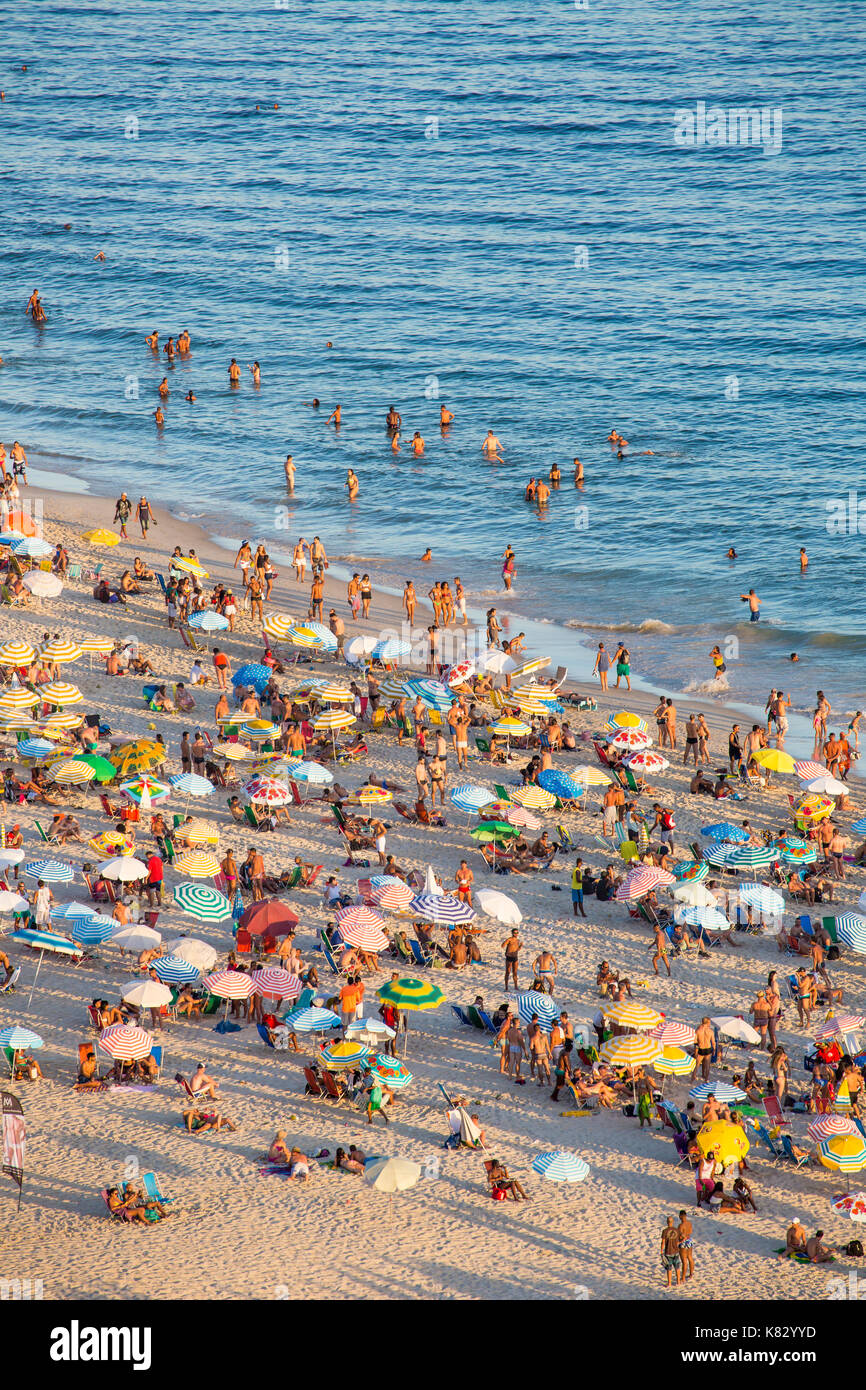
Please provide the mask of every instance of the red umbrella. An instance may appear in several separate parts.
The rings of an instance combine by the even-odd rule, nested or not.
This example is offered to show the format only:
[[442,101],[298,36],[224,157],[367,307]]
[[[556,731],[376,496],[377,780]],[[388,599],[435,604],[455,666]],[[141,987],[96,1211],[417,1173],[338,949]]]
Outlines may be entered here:
[[238,926],[253,935],[273,937],[289,934],[295,929],[299,921],[299,915],[286,904],[274,899],[253,903],[243,912]]

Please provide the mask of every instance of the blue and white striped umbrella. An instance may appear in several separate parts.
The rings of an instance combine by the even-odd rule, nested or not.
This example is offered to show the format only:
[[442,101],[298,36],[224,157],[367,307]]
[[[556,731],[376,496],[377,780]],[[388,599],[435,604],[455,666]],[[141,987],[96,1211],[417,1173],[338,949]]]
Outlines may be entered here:
[[304,641],[304,634],[312,633],[317,642],[319,647],[332,653],[337,651],[337,638],[327,627],[317,621],[305,620],[297,624],[288,632],[288,636],[291,640],[295,632],[301,629],[301,646],[311,646],[312,644],[309,638]]
[[14,1051],[27,1048],[40,1048],[44,1045],[41,1036],[29,1029],[18,1025],[12,1025],[0,1030],[0,1047],[10,1048]]
[[211,609],[196,611],[188,618],[188,627],[208,632],[228,630],[229,621],[226,616]]
[[24,871],[27,876],[47,883],[56,882],[70,882],[74,877],[74,871],[71,865],[61,861],[50,859],[42,859],[29,862],[25,867]]
[[590,1170],[589,1165],[577,1155],[570,1151],[558,1150],[539,1154],[532,1162],[533,1170],[549,1181],[570,1183],[583,1181],[588,1177]]
[[78,921],[70,926],[70,932],[76,941],[85,946],[93,946],[101,944],[108,940],[116,929],[118,925],[116,919],[99,914],[94,914],[87,919]]
[[97,914],[95,909],[89,904],[74,901],[51,909],[51,918],[53,922],[63,922],[71,924],[88,920]]
[[715,840],[739,843],[746,843],[750,837],[748,832],[730,822],[722,822],[702,827],[700,834]]
[[294,1012],[286,1017],[285,1021],[290,1030],[303,1033],[312,1032],[323,1032],[342,1025],[338,1015],[330,1010],[319,1007],[309,1007]]
[[292,779],[301,781],[311,784],[329,784],[334,780],[331,772],[321,764],[315,762],[305,761],[292,770]]
[[708,1081],[693,1088],[688,1092],[691,1099],[705,1101],[712,1095],[722,1104],[727,1104],[748,1100],[747,1094],[738,1087],[722,1081],[712,1083]]
[[11,549],[16,556],[22,556],[28,558],[46,558],[54,553],[54,546],[38,537],[25,537],[19,540],[12,540]]
[[472,784],[464,784],[453,789],[449,794],[450,801],[458,809],[471,814],[496,799],[494,794],[482,787]]
[[735,851],[728,860],[729,867],[736,868],[764,868],[769,867],[777,863],[780,857],[780,852],[777,846],[746,846]]
[[373,888],[377,888],[392,885],[398,885],[403,886],[403,880],[393,875],[383,874],[379,874],[370,876],[370,883]]
[[550,997],[537,991],[528,991],[523,993],[519,993],[517,999],[519,1017],[526,1023],[530,1023],[535,1013],[544,1032],[549,1032],[560,1011]]
[[413,678],[405,682],[406,691],[412,695],[418,695],[427,707],[442,712],[450,710],[453,701],[457,698],[451,690],[441,682],[430,678]]
[[835,917],[835,928],[837,939],[859,953],[866,953],[866,918],[851,912],[845,912]]
[[713,846],[713,848],[705,852],[704,859],[707,863],[717,867],[726,867],[734,854],[738,852],[737,847],[733,845],[720,843]]
[[856,834],[866,835],[866,816],[852,823],[851,830]]
[[25,539],[24,533],[14,530],[0,532],[0,544],[11,547],[16,542]]
[[240,686],[253,686],[259,694],[265,689],[271,678],[272,672],[270,668],[260,663],[243,663],[233,674],[232,679],[235,687]]
[[756,882],[742,883],[737,890],[740,901],[758,911],[772,915],[780,915],[784,912],[785,904],[782,895],[762,883]]
[[181,793],[191,796],[206,796],[214,794],[215,788],[208,779],[198,774],[188,772],[174,775],[169,778],[170,785]]
[[395,1031],[386,1024],[383,1019],[362,1017],[351,1022],[345,1029],[346,1038],[362,1037],[380,1040],[388,1038],[396,1037]]
[[411,644],[401,639],[390,637],[377,642],[372,651],[372,656],[381,661],[397,661],[400,657],[410,655],[412,650]]
[[708,906],[691,906],[676,910],[678,915],[682,915],[682,920],[690,925],[715,932],[725,932],[731,930],[732,925],[719,909]]
[[16,756],[31,758],[39,758],[56,751],[56,745],[48,740],[40,738],[28,738],[18,742],[15,751]]
[[232,907],[225,895],[210,885],[189,881],[176,885],[173,891],[174,904],[198,920],[218,923],[230,920],[232,916]]
[[449,894],[436,895],[429,893],[420,893],[409,902],[409,912],[427,920],[454,925],[472,921],[476,914],[468,904]]
[[59,954],[74,955],[80,954],[80,949],[74,942],[54,933],[36,928],[25,928],[14,932],[9,936],[9,940],[30,946],[39,951],[51,951]]
[[149,968],[153,970],[164,984],[176,984],[191,983],[199,979],[201,972],[193,965],[181,957],[173,955],[166,955],[155,960]]
[[542,771],[538,777],[538,785],[558,798],[569,800],[582,798],[586,796],[586,784],[581,783],[569,774],[561,770],[550,768]]

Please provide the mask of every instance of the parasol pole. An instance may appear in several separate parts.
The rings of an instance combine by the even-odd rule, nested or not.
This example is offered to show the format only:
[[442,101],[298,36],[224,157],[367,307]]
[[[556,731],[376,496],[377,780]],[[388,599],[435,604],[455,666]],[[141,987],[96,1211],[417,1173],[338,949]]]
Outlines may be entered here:
[[27,1009],[29,1010],[33,994],[45,952],[44,953],[44,947],[40,952],[39,962],[38,963],[33,982],[32,982],[27,1004]]

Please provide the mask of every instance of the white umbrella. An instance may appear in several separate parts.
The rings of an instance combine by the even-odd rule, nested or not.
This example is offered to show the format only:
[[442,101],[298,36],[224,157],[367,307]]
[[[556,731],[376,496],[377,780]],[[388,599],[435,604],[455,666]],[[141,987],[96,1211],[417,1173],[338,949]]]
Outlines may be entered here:
[[125,950],[134,951],[142,951],[160,945],[162,937],[160,932],[142,925],[135,924],[130,926],[122,927],[109,938],[109,943],[114,944]]
[[368,1183],[380,1191],[390,1194],[408,1189],[415,1185],[421,1176],[422,1171],[420,1165],[412,1161],[394,1157],[381,1157],[370,1160],[367,1164],[363,1176]]
[[428,865],[425,876],[425,884],[422,892],[436,896],[440,896],[444,895],[444,890],[437,882],[432,866]]
[[522,920],[522,915],[517,903],[507,895],[497,890],[489,889],[478,889],[473,896],[477,911],[483,915],[492,918],[508,925],[519,925]]
[[171,1003],[172,997],[172,992],[165,984],[149,979],[133,982],[123,991],[122,998],[125,1002],[136,1005],[140,1008],[158,1008]]
[[218,957],[218,953],[213,947],[203,940],[192,937],[179,937],[167,944],[166,949],[167,953],[177,956],[202,971],[211,970]]
[[41,597],[56,597],[63,591],[63,585],[60,579],[55,575],[45,571],[36,570],[27,572],[23,577],[22,582],[34,595]]
[[380,639],[372,634],[362,634],[352,638],[345,646],[344,650],[347,660],[354,664],[358,664],[362,661],[364,656],[371,654]]
[[492,648],[478,657],[476,664],[479,670],[503,674],[513,673],[518,667],[512,657],[500,649]]
[[28,906],[28,900],[21,895],[12,891],[0,890],[0,913],[18,913],[24,911]]
[[830,795],[836,797],[848,795],[849,789],[843,782],[827,773],[800,782],[801,788],[804,792]]
[[23,862],[26,857],[26,853],[24,849],[11,847],[0,850],[0,869],[16,866]]
[[760,1043],[760,1035],[750,1024],[743,1019],[735,1016],[722,1016],[711,1019],[722,1035],[744,1043],[756,1044]]
[[718,900],[705,886],[702,882],[687,882],[674,889],[672,895],[676,901],[687,906],[704,907],[718,907]]
[[147,866],[143,862],[132,856],[118,856],[105,861],[100,867],[100,873],[105,878],[114,879],[126,882],[132,882],[147,878],[148,874]]

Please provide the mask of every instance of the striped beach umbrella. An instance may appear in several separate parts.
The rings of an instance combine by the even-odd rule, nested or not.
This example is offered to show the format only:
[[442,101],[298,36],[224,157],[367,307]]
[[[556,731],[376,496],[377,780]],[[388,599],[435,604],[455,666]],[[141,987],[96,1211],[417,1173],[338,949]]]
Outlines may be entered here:
[[95,780],[100,783],[106,783],[112,780],[116,774],[114,767],[107,759],[98,754],[88,753],[79,753],[75,755],[76,761],[89,765],[94,769]]
[[780,859],[786,863],[795,865],[813,863],[817,861],[818,853],[817,847],[810,843],[800,848],[781,849]]
[[232,915],[231,905],[223,893],[212,886],[197,882],[178,883],[173,889],[173,904],[197,920],[218,923],[230,920]]
[[658,752],[650,750],[642,750],[634,753],[626,759],[626,766],[630,769],[641,773],[645,772],[651,774],[663,771],[670,765],[668,759]]
[[817,1143],[835,1136],[848,1135],[854,1136],[859,1133],[853,1121],[846,1116],[834,1114],[822,1114],[815,1119],[808,1125],[807,1134]]
[[199,578],[208,578],[209,574],[198,561],[191,557],[179,556],[173,556],[169,558],[169,568],[191,574]]
[[518,711],[522,717],[531,719],[537,717],[549,718],[551,713],[551,706],[545,701],[524,699],[518,702]]
[[103,944],[111,937],[117,924],[115,919],[101,915],[93,915],[88,918],[74,922],[69,929],[71,934],[76,941],[85,946],[94,946]]
[[411,913],[427,920],[446,924],[450,926],[471,922],[475,917],[475,912],[467,903],[450,894],[433,894],[424,891],[413,898],[410,906]]
[[709,867],[707,862],[688,860],[674,866],[671,871],[675,879],[680,883],[700,882],[709,874]]
[[296,1011],[287,1015],[284,1021],[291,1031],[303,1033],[324,1032],[341,1027],[341,1021],[339,1016],[331,1010],[315,1006]]
[[738,851],[737,845],[718,843],[704,853],[704,862],[715,867],[727,867],[731,859]]
[[40,695],[35,692],[20,686],[14,686],[5,690],[0,696],[0,714],[14,714],[30,709],[40,702]]
[[43,733],[45,737],[52,737],[51,731],[41,731],[39,723],[35,715],[28,715],[22,712],[12,714],[0,715],[0,729],[11,732],[31,731]]
[[279,734],[279,726],[269,720],[246,717],[243,722],[242,731],[245,738],[254,743],[262,743],[276,738]]
[[692,1046],[695,1042],[696,1030],[689,1025],[673,1020],[663,1020],[651,1030],[650,1036],[663,1045],[681,1048]]
[[530,784],[519,788],[515,788],[511,793],[511,799],[520,805],[535,810],[549,810],[555,806],[557,798],[553,793],[537,785]]
[[95,768],[76,758],[62,760],[52,763],[48,779],[61,785],[84,785],[94,780],[96,776]]
[[538,783],[543,789],[553,793],[555,797],[564,800],[575,800],[586,796],[586,783],[578,780],[566,772],[556,769],[550,768],[540,771],[538,778]]
[[471,784],[463,784],[452,789],[449,795],[450,801],[456,808],[469,814],[474,813],[495,800],[494,794],[484,788]]
[[784,899],[778,892],[759,882],[741,883],[737,890],[737,896],[740,902],[758,911],[762,914],[773,916],[781,915],[785,909]]
[[439,680],[427,677],[411,678],[406,681],[407,692],[413,696],[418,696],[428,708],[444,711],[449,710],[456,697],[451,689]]
[[336,703],[352,703],[354,699],[354,694],[346,685],[336,681],[322,683],[316,690],[316,698],[323,702]]
[[344,942],[361,950],[375,954],[387,949],[390,943],[383,930],[376,926],[370,925],[353,925],[347,924],[340,927],[340,933]]
[[698,927],[704,930],[723,933],[732,929],[732,924],[721,909],[716,904],[684,906],[676,911],[681,920],[689,925]]
[[170,1004],[172,1000],[172,992],[168,987],[160,982],[147,979],[129,982],[123,991],[121,996],[123,1001],[141,1008],[158,1009]]
[[652,1063],[653,1068],[661,1074],[666,1075],[680,1076],[691,1075],[694,1069],[694,1058],[677,1046],[663,1045],[662,1050]]
[[530,830],[539,830],[543,823],[533,814],[525,808],[519,806],[510,806],[506,812],[506,819],[508,823],[514,826]]
[[75,901],[51,908],[51,918],[53,923],[73,923],[88,920],[97,914],[92,904]]
[[153,1045],[153,1038],[148,1032],[137,1026],[125,1024],[115,1024],[103,1030],[99,1038],[99,1046],[116,1060],[126,1061],[143,1059],[150,1055]]
[[387,677],[380,682],[379,689],[380,696],[385,699],[398,701],[402,698],[409,697],[412,693],[408,690],[406,681],[393,675]]
[[505,716],[496,720],[489,725],[490,732],[503,735],[508,738],[528,735],[531,731],[531,726],[519,719],[509,716]]
[[112,944],[117,945],[120,950],[137,951],[148,950],[161,944],[161,934],[158,930],[139,924],[124,927],[118,924],[113,932],[110,939]]
[[34,727],[37,733],[41,733],[48,737],[60,737],[62,733],[78,727],[83,723],[85,717],[82,713],[69,710],[56,710]]
[[852,823],[851,828],[852,832],[859,835],[866,835],[866,816]]
[[822,1165],[830,1169],[848,1173],[862,1171],[866,1166],[866,1145],[861,1134],[854,1135],[838,1135],[822,1141],[818,1144],[818,1157]]
[[604,725],[606,731],[615,733],[621,730],[635,730],[645,732],[649,731],[647,721],[635,713],[623,710],[610,715]]
[[626,751],[640,752],[649,748],[653,741],[647,732],[634,729],[622,729],[609,737],[607,746]]
[[558,1017],[559,1010],[549,995],[536,991],[526,991],[517,995],[518,1014],[522,1021],[529,1024],[535,1015],[544,1032],[549,1032]]
[[658,888],[670,886],[676,881],[672,873],[655,866],[639,865],[628,873],[615,894],[617,901],[635,901]]
[[35,647],[23,640],[17,639],[7,641],[0,646],[0,664],[17,667],[30,665],[35,659],[37,654]]
[[139,805],[161,801],[171,795],[171,786],[165,782],[148,774],[143,774],[123,782],[119,786],[119,791],[135,804]]
[[705,1101],[712,1095],[722,1104],[729,1104],[747,1100],[748,1096],[742,1089],[732,1084],[721,1081],[701,1083],[689,1091],[690,1098],[696,1101]]
[[24,1049],[41,1048],[44,1044],[41,1036],[28,1028],[16,1024],[8,1026],[0,1030],[0,1047],[11,1049],[14,1053]]
[[332,731],[349,727],[356,722],[354,714],[340,709],[332,709],[321,712],[312,722],[312,727],[317,731],[325,730]]
[[53,681],[47,683],[40,688],[40,695],[45,702],[56,705],[67,705],[80,703],[84,698],[79,688],[70,682],[60,681]]
[[91,654],[99,654],[106,655],[113,651],[115,646],[115,642],[112,638],[101,636],[89,636],[78,639],[78,644],[82,651]]
[[245,790],[251,802],[261,803],[273,806],[282,806],[291,800],[291,794],[286,784],[273,777],[257,776],[245,784]]
[[394,884],[388,884],[371,889],[371,896],[378,907],[385,911],[393,913],[405,913],[414,898],[414,891],[402,882]]
[[345,928],[375,928],[381,932],[386,924],[380,913],[369,907],[362,905],[345,906],[338,910],[335,915],[336,921],[342,933]]
[[835,917],[835,929],[837,939],[859,953],[866,953],[866,918],[851,912],[845,912]]
[[664,1021],[663,1016],[645,1004],[634,1000],[625,1000],[609,1005],[602,1005],[602,1012],[605,1018],[619,1027],[635,1030],[649,1030],[658,1028]]
[[602,1060],[615,1067],[634,1067],[652,1064],[662,1051],[661,1045],[653,1038],[638,1034],[627,1034],[610,1039],[600,1046],[599,1055]]
[[[15,756],[19,758],[38,759],[45,758],[50,754],[57,754],[56,746],[49,740],[37,738],[25,738],[17,743],[15,750]],[[112,777],[115,771],[111,768]]]
[[226,616],[211,609],[198,610],[189,616],[188,627],[206,632],[223,631],[229,628],[229,620]]
[[800,760],[794,762],[794,767],[797,774],[801,779],[807,779],[811,777],[821,775],[827,771],[826,767],[821,763],[815,760]]
[[[57,664],[70,664],[80,659],[85,651],[83,644],[69,639],[53,638],[39,647],[40,655],[45,662]],[[106,641],[110,639],[100,639]]]
[[585,1181],[591,1171],[589,1165],[575,1153],[562,1150],[544,1152],[538,1155],[532,1160],[532,1169],[546,1180],[561,1183],[573,1183]]
[[264,618],[263,629],[267,635],[277,640],[284,640],[289,637],[294,621],[290,615],[282,613],[270,613]]
[[200,971],[197,967],[178,956],[173,954],[168,954],[153,961],[149,967],[155,973],[162,982],[169,985],[191,983],[199,979]]
[[71,956],[80,955],[80,949],[77,945],[63,936],[46,930],[25,927],[13,931],[9,936],[8,940],[23,944],[42,953],[46,951],[56,954]]
[[404,1064],[395,1058],[381,1054],[377,1054],[374,1060],[369,1063],[369,1068],[373,1075],[391,1090],[403,1090],[413,1081],[413,1075]]
[[396,1035],[395,1031],[378,1018],[362,1018],[353,1021],[346,1026],[345,1031],[346,1037],[356,1038],[360,1041],[378,1046],[385,1039],[393,1039]]
[[330,1071],[337,1071],[361,1066],[366,1062],[369,1056],[369,1047],[358,1041],[342,1041],[330,1045],[321,1051],[320,1058],[323,1065]]
[[26,536],[19,540],[17,539],[11,542],[10,549],[16,557],[29,559],[45,559],[53,554],[54,548],[50,543],[36,536]]
[[203,983],[211,995],[227,1000],[240,1000],[248,998],[255,992],[255,988],[252,977],[239,971],[229,970],[220,970],[204,976]]
[[258,970],[252,973],[251,977],[257,994],[264,996],[282,999],[297,999],[301,993],[303,988],[302,982],[297,976],[282,968],[270,966]]
[[257,755],[249,746],[239,742],[223,741],[215,744],[213,751],[219,756],[229,761],[253,760]]
[[212,853],[201,850],[189,850],[178,856],[173,866],[179,873],[185,874],[194,879],[214,877],[220,873],[220,860]]
[[166,948],[171,954],[184,960],[198,968],[200,972],[212,969],[217,959],[217,952],[210,944],[197,938],[181,936],[166,944]]
[[326,785],[334,781],[333,774],[321,763],[310,761],[304,761],[297,765],[292,774],[292,778],[312,785],[317,784]]
[[70,864],[54,859],[38,859],[25,865],[24,872],[28,877],[48,883],[70,882],[74,877],[74,869]]
[[336,650],[336,638],[333,639],[333,646],[307,624],[294,625],[288,632],[288,638],[292,644],[305,649],[323,649]]
[[841,1015],[829,1017],[816,1031],[814,1036],[816,1041],[842,1036],[859,1031],[866,1021],[863,1016],[854,1014]]
[[198,818],[192,818],[181,825],[175,833],[178,840],[182,841],[192,848],[198,848],[202,846],[209,846],[215,849],[218,845],[220,832],[216,822]]
[[526,676],[547,668],[551,663],[551,658],[548,656],[540,656],[525,660],[514,667],[513,676],[518,677]]
[[444,1001],[444,994],[437,986],[404,976],[396,981],[389,981],[376,991],[377,995],[383,1002],[387,1002],[402,1010],[413,1011],[424,1011],[436,1008]]
[[532,703],[541,703],[545,705],[557,702],[557,692],[549,687],[540,685],[535,682],[529,682],[512,689],[509,693],[511,702],[521,704],[525,701]]
[[372,656],[381,662],[396,662],[411,654],[412,648],[410,643],[402,639],[393,636],[377,641],[372,649]]

